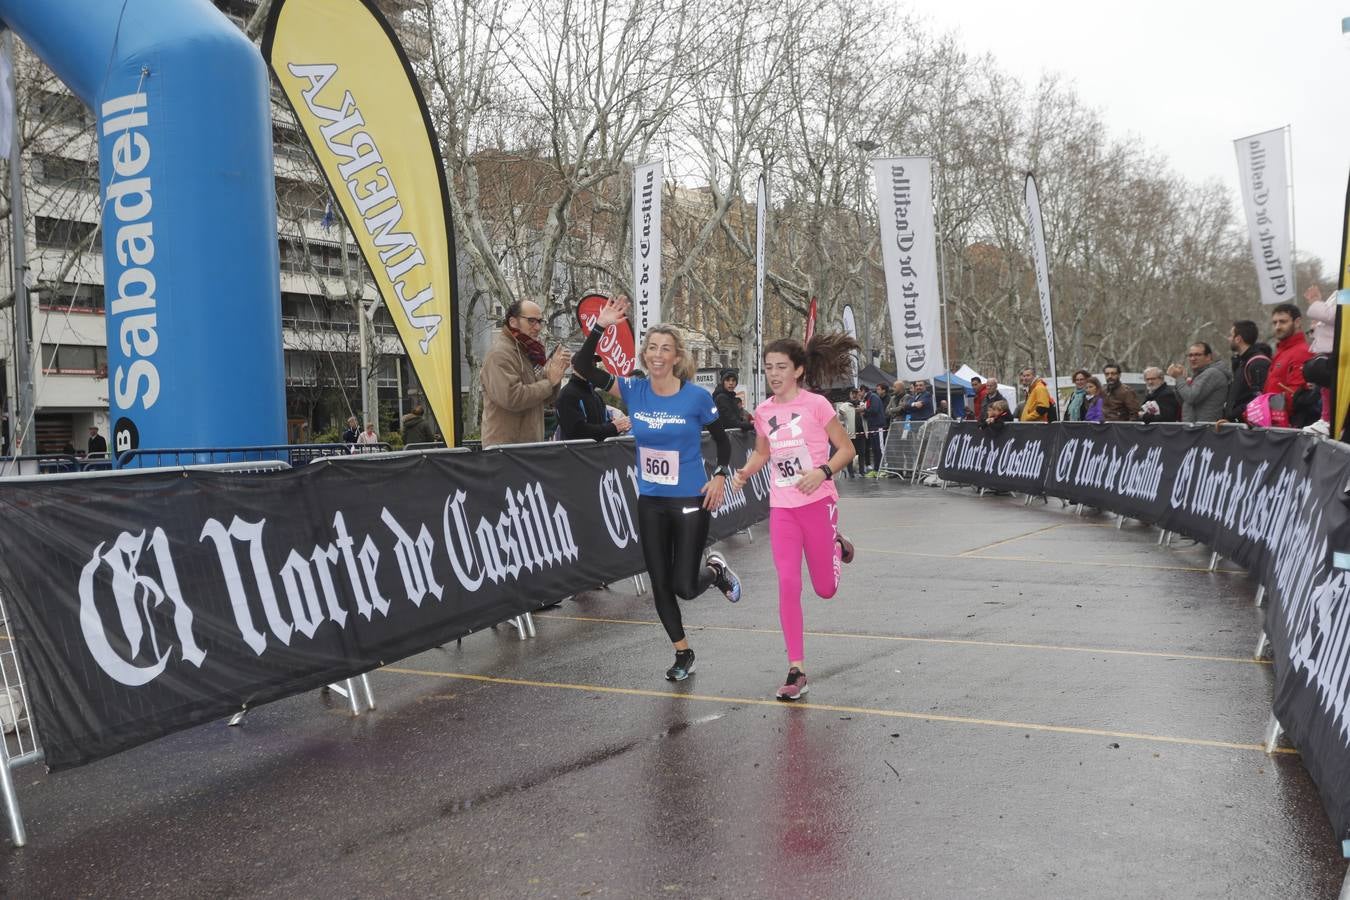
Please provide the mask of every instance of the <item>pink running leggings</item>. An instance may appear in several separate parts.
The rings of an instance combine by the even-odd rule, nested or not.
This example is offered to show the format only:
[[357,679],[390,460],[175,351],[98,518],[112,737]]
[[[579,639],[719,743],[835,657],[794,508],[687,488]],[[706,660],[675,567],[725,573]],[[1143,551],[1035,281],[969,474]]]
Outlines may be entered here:
[[824,498],[817,502],[798,507],[771,507],[770,512],[770,537],[774,562],[778,574],[780,621],[789,662],[804,660],[803,617],[801,599],[802,588],[801,561],[804,552],[814,592],[824,600],[834,596],[839,585],[841,565],[841,549],[835,538],[837,519],[837,502],[832,498]]

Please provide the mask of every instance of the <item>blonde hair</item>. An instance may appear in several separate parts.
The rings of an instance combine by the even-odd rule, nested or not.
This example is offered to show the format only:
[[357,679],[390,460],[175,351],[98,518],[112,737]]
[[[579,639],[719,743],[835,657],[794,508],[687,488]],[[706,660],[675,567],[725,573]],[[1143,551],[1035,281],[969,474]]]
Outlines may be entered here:
[[642,350],[642,364],[646,368],[645,354],[652,335],[661,334],[669,336],[674,343],[678,358],[673,370],[676,377],[686,382],[693,382],[697,369],[686,348],[682,332],[673,325],[665,324],[658,324],[648,328]]

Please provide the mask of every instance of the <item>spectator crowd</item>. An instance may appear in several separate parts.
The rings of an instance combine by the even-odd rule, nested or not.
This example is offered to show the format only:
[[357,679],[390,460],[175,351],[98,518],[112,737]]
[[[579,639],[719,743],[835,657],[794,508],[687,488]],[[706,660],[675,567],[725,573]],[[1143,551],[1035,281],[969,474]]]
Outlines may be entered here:
[[1175,361],[1166,367],[1150,366],[1144,369],[1142,391],[1125,384],[1119,364],[1106,362],[1100,378],[1083,368],[1072,373],[1073,389],[1061,405],[1052,395],[1046,381],[1031,366],[1018,373],[1023,399],[1011,411],[994,378],[977,383],[967,417],[996,430],[1006,421],[1039,422],[1057,421],[1128,422],[1244,423],[1256,427],[1292,427],[1323,435],[1330,433],[1331,385],[1336,370],[1332,358],[1335,308],[1314,285],[1303,294],[1309,305],[1306,316],[1295,303],[1282,303],[1271,308],[1269,343],[1262,341],[1258,324],[1251,320],[1233,321],[1227,337],[1230,355],[1226,357],[1207,341],[1195,341],[1185,350],[1185,365]]

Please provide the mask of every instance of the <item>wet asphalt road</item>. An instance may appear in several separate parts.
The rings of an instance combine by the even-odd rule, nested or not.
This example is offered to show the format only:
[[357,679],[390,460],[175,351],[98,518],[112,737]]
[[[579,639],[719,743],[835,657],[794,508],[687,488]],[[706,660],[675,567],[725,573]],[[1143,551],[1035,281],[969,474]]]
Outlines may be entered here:
[[1012,499],[860,481],[844,483],[841,522],[860,550],[835,600],[806,599],[809,698],[794,707],[770,699],[785,670],[766,531],[722,544],[746,585],[746,599],[732,607],[714,591],[684,607],[698,673],[679,686],[661,678],[671,653],[647,598],[634,596],[631,582],[577,598],[537,617],[539,639],[524,643],[503,627],[373,674],[379,711],[353,720],[339,699],[309,693],[252,712],[243,727],[206,726],[52,777],[31,766],[16,772],[31,844],[19,850],[0,843],[0,897],[878,897],[1336,897],[1346,866],[1297,755],[1260,752],[1272,685],[1270,666],[1249,660],[1260,626],[1251,583],[1240,572],[1207,573],[1203,547],[1158,548],[1153,530]]

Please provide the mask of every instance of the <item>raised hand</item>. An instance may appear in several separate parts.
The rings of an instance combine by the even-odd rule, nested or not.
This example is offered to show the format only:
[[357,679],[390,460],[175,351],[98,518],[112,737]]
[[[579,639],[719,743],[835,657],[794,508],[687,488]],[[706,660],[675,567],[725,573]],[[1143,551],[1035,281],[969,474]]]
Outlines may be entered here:
[[630,306],[628,298],[623,295],[609,299],[599,313],[597,317],[597,324],[603,328],[607,328],[624,319]]

